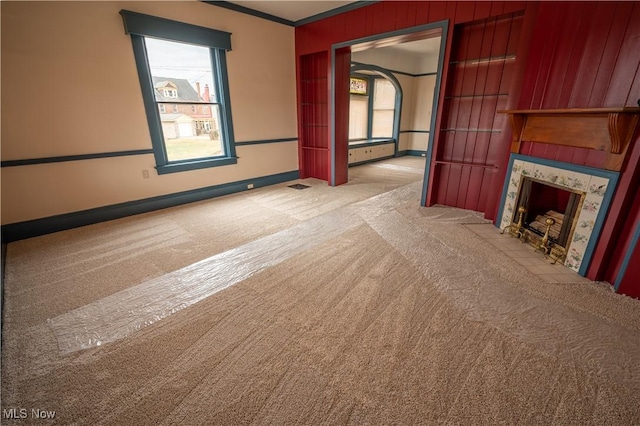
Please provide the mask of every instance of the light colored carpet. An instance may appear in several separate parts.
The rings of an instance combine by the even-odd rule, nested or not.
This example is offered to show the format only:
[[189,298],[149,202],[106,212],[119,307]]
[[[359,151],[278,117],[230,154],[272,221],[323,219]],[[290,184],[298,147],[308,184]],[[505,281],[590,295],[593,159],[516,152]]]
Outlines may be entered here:
[[[281,185],[9,244],[8,250],[2,364],[2,408],[35,408],[56,411],[55,424],[151,424],[558,424],[640,424],[640,301],[615,294],[604,284],[544,284],[461,224],[486,223],[478,213],[443,207],[419,208],[423,161],[416,158],[402,158],[350,169],[351,183],[334,189],[310,178],[301,182],[312,186],[300,192]],[[104,337],[107,330],[118,330],[100,346],[61,352],[61,334],[82,339],[88,329]],[[141,325],[120,320],[145,305],[152,319]],[[186,303],[166,302],[171,291],[186,296]],[[191,292],[206,295],[189,304]],[[31,417],[16,424],[43,423]]]

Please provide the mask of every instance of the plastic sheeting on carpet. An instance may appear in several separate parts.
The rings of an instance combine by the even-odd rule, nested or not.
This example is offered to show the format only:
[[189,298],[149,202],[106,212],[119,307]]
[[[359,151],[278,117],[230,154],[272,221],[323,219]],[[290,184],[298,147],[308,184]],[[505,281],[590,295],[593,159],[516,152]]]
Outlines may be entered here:
[[69,353],[97,346],[123,338],[168,316],[198,302],[267,268],[278,264],[303,251],[314,247],[363,223],[359,217],[340,210],[301,223],[288,229],[257,240],[124,290],[48,320],[48,324],[57,339],[61,353]]

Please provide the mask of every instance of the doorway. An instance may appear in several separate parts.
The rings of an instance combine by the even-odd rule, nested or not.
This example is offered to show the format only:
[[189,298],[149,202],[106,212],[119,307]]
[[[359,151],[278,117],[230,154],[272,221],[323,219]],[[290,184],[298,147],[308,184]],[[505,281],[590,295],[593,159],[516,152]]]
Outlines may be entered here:
[[[348,165],[354,163],[354,155],[362,151],[381,152],[384,158],[406,155],[425,156],[425,173],[427,172],[433,137],[431,131],[435,126],[448,22],[438,22],[430,24],[364,38],[334,45],[331,52],[331,82],[330,147],[329,151],[330,163],[329,184],[335,186],[348,182]],[[349,113],[354,91],[350,89],[351,77],[364,77],[370,84],[368,96],[374,96],[375,84],[377,80],[391,83],[396,92],[394,109],[381,107],[377,113],[373,100],[369,99],[367,124],[359,127],[369,129],[364,137],[354,138],[354,128],[350,129]],[[382,128],[384,120],[389,121],[391,116],[393,121],[391,134],[379,137],[371,130],[375,127]],[[394,152],[376,146],[389,145]],[[377,159],[365,157],[363,162],[374,161]],[[372,147],[354,146],[354,142],[363,145]]]

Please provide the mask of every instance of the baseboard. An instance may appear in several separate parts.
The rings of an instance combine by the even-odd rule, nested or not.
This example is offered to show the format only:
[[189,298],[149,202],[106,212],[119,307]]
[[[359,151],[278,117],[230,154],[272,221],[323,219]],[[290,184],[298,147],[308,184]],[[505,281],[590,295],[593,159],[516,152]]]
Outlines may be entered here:
[[231,194],[247,190],[247,185],[253,184],[254,188],[262,187],[298,179],[299,170],[282,173],[202,188],[139,200],[111,205],[75,212],[48,217],[5,225],[1,227],[2,241],[5,244],[10,242],[97,223],[152,211]]
[[409,149],[405,151],[401,151],[405,153],[405,154],[402,155],[410,155],[414,157],[426,157],[427,155],[427,151],[421,151],[414,149]]

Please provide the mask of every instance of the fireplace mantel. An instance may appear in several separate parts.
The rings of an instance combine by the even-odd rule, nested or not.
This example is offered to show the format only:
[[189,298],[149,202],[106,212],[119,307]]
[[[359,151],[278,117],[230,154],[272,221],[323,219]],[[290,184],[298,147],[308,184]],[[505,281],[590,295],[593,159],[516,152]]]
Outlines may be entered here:
[[598,150],[606,153],[604,169],[615,171],[620,171],[629,145],[632,139],[640,117],[640,107],[623,107],[617,108],[559,109],[533,110],[501,110],[497,112],[509,114],[513,135],[511,151],[519,154],[521,142],[526,141],[537,142]]

